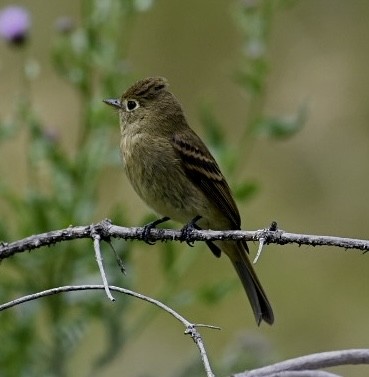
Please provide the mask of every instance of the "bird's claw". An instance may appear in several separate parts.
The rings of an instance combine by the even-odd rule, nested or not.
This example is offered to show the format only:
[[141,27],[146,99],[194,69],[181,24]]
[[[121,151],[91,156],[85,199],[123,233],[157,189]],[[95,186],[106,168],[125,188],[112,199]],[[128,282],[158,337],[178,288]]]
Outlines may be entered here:
[[151,234],[151,230],[156,228],[156,226],[169,220],[170,220],[170,218],[166,216],[165,217],[158,219],[147,224],[143,227],[142,236],[142,240],[143,238],[144,242],[150,245],[154,245],[155,243],[155,241],[151,241],[150,238]]
[[181,232],[180,241],[184,241],[191,247],[193,247],[194,241],[189,241],[188,238],[190,237],[193,230],[198,230],[202,229],[195,223],[200,220],[202,216],[198,215],[195,217],[185,225],[183,227],[181,230]]

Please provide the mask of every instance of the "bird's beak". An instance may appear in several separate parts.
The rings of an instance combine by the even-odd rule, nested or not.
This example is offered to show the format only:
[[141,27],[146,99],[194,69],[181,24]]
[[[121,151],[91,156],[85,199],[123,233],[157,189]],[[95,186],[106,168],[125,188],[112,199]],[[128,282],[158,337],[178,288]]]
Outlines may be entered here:
[[115,108],[121,108],[121,103],[120,99],[104,99],[103,102]]

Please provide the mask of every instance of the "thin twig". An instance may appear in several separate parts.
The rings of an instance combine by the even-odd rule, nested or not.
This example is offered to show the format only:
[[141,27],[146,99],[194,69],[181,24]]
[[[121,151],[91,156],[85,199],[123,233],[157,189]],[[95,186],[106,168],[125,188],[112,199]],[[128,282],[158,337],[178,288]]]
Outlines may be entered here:
[[259,258],[260,257],[265,243],[265,239],[263,237],[259,239],[259,245],[257,253],[253,261],[253,264],[256,264]]
[[[186,234],[186,242],[218,240],[236,240],[257,241],[264,239],[264,244],[276,244],[281,245],[292,244],[316,246],[329,246],[340,247],[346,249],[357,249],[365,252],[369,251],[369,240],[354,239],[329,236],[312,235],[288,233],[281,230],[272,230],[268,229],[253,231],[236,231],[192,230]],[[0,260],[7,258],[14,254],[56,244],[58,242],[84,238],[90,238],[93,233],[99,234],[103,241],[112,237],[119,238],[127,240],[131,239],[142,240],[143,227],[130,228],[113,225],[109,220],[104,220],[94,225],[69,227],[65,229],[52,231],[45,233],[31,236],[11,243],[0,242]],[[183,241],[183,234],[180,230],[162,229],[152,229],[150,233],[150,239],[153,241]]]
[[185,334],[189,334],[192,338],[197,346],[199,350],[201,357],[206,373],[208,377],[215,377],[215,376],[212,371],[203,342],[201,338],[201,336],[197,329],[195,325],[191,325],[186,327]]
[[114,247],[114,246],[110,240],[108,241],[107,241],[114,254],[117,264],[118,265],[120,270],[122,273],[122,274],[126,275],[126,270],[123,261],[119,255]]
[[[369,349],[353,349],[318,353],[291,359],[278,363],[251,371],[235,374],[234,377],[338,377],[338,375],[323,371],[318,371],[317,369],[343,365],[369,364]],[[186,327],[185,334],[190,334],[200,351],[202,361],[208,377],[214,377],[210,365],[202,339],[196,328],[197,326],[213,328],[207,325],[199,325],[193,324],[175,311],[161,302],[152,298],[124,288],[113,286],[109,286],[110,290],[123,293],[151,303],[163,309],[177,319]],[[67,286],[50,289],[16,299],[4,304],[0,305],[0,311],[8,309],[17,305],[43,297],[70,291],[91,290],[100,290],[106,288],[102,285],[81,285],[79,286]]]
[[109,289],[109,285],[107,280],[103,264],[103,259],[101,254],[100,245],[101,238],[99,234],[95,233],[92,233],[93,240],[96,260],[97,262],[102,279],[106,294],[111,301],[115,301],[115,300],[111,293]]
[[[110,290],[126,294],[153,304],[164,310],[183,324],[186,328],[185,333],[190,335],[200,351],[201,358],[208,377],[214,377],[205,348],[204,343],[199,332],[196,329],[197,325],[190,322],[185,318],[171,308],[159,301],[144,295],[124,288],[113,286],[108,286]],[[97,290],[106,289],[105,285],[81,285],[77,286],[66,286],[50,289],[40,292],[21,297],[1,305],[0,306],[0,312],[23,303],[38,299],[42,297],[58,294],[64,292],[87,290]],[[214,326],[201,324],[201,327],[217,328]]]

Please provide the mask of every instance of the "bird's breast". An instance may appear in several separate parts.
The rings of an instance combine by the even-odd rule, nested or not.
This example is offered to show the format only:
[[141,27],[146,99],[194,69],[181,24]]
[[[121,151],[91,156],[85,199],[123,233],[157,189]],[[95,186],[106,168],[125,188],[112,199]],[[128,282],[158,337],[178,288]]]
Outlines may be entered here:
[[137,153],[137,149],[140,144],[140,140],[143,138],[138,134],[132,135],[124,135],[123,133],[121,140],[120,146],[122,159],[125,169],[127,169],[127,164],[129,168],[129,164],[134,163],[131,158],[133,158],[135,153]]
[[175,220],[182,222],[186,222],[190,220],[198,214],[196,208],[201,207],[202,195],[196,187],[189,183],[176,153],[169,141],[165,138],[154,137],[145,133],[129,135],[122,134],[121,145],[121,153],[125,171],[134,189],[137,193],[146,203],[150,207],[156,212],[164,216],[168,216]]

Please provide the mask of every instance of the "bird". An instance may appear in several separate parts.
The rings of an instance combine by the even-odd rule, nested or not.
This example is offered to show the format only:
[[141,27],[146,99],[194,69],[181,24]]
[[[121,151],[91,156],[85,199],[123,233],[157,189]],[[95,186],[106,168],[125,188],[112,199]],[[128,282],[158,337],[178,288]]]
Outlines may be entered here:
[[[124,170],[132,186],[141,199],[158,214],[183,224],[194,224],[199,229],[228,230],[241,230],[241,218],[230,188],[216,161],[202,140],[189,125],[180,103],[168,87],[168,80],[162,77],[149,77],[138,81],[126,90],[120,98],[107,99],[103,101],[117,110],[119,115],[121,140],[120,147]],[[249,250],[245,240],[228,241],[208,241],[207,244],[214,255],[219,258],[223,252],[227,255],[236,271],[250,302],[257,325],[263,321],[271,325],[275,321],[272,308],[248,257]]]

